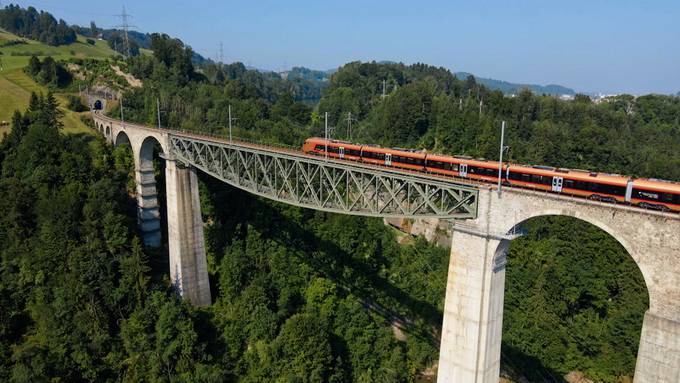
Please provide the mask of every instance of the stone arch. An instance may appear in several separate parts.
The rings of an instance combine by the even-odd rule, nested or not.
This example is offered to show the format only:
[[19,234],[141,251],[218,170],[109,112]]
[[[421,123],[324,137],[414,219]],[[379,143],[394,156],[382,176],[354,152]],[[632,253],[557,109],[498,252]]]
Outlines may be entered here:
[[[551,216],[569,217],[594,226],[606,233],[621,245],[629,256],[632,258],[643,277],[650,301],[650,307],[652,297],[649,293],[649,289],[652,282],[649,270],[646,270],[645,264],[640,262],[640,258],[638,257],[630,239],[624,234],[619,232],[612,224],[614,222],[607,222],[595,216],[587,214],[577,210],[564,211],[559,209],[548,209],[532,211],[521,218],[521,220],[509,227],[504,233],[510,236],[519,231],[520,226],[529,221],[537,218]],[[498,247],[503,246],[504,239]],[[499,262],[494,259],[494,263]],[[495,256],[498,256],[498,251]]]
[[105,134],[107,138],[111,136],[111,126],[109,125],[110,126],[106,126],[106,130]]
[[[626,206],[566,198],[558,195],[530,191],[507,189],[502,194],[493,189],[480,189],[478,218],[461,224],[454,224],[441,339],[438,382],[459,381],[497,382],[499,377],[506,261],[506,248],[515,237],[513,229],[530,219],[545,216],[567,216],[589,223],[614,238],[632,258],[642,275],[648,295],[649,308],[644,314],[635,369],[635,382],[676,381],[680,378],[680,308],[680,244],[676,239],[680,229],[680,219],[666,214],[646,211]],[[462,359],[460,355],[472,355]]]
[[161,140],[156,137],[152,135],[150,135],[143,138],[143,140],[139,144],[138,152],[139,154],[139,162],[140,168],[146,165],[152,164],[154,148],[156,147],[160,148],[161,153],[165,154],[165,149],[162,144]]
[[125,145],[127,145],[126,144],[131,146],[131,143],[127,133],[121,130],[116,134],[113,140],[114,146]]
[[[154,162],[154,148],[158,147],[161,153],[165,153],[162,143],[155,136],[149,135],[147,136],[141,136],[139,140],[133,144],[133,152],[135,160],[138,208],[138,222],[145,245],[153,247],[160,247],[162,238],[161,212],[157,187],[155,176]],[[128,137],[125,132],[120,131],[116,139],[122,141],[124,137]]]

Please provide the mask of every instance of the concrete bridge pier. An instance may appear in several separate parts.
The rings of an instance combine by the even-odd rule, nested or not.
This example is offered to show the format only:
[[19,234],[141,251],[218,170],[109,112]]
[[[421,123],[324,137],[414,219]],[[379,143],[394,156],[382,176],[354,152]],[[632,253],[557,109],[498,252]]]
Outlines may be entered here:
[[166,158],[166,192],[168,223],[168,237],[170,272],[170,277],[173,285],[182,296],[188,299],[193,305],[211,305],[211,298],[204,241],[203,223],[200,208],[200,203],[197,177],[195,168],[184,165],[174,159]]
[[537,193],[532,197],[521,195],[522,191],[506,190],[501,196],[493,190],[482,190],[479,195],[479,210],[477,219],[454,224],[443,319],[438,378],[438,383],[497,383],[499,379],[506,254],[517,226],[536,216],[567,216],[591,223],[618,240],[637,265],[644,279],[649,295],[650,308],[644,315],[634,379],[634,383],[680,383],[680,261],[680,240],[680,221],[663,214],[651,214],[630,208],[615,210],[608,206],[587,205],[585,201],[564,201],[557,196]]
[[634,379],[634,383],[647,383],[680,382],[680,321],[666,318],[655,313],[650,309],[645,314],[641,335]]
[[140,166],[136,166],[135,175],[137,191],[138,219],[138,226],[140,230],[143,242],[146,246],[153,247],[161,247],[161,230],[160,213],[154,171],[152,162]]
[[509,239],[484,234],[475,227],[467,227],[463,229],[454,229],[447,281],[438,375],[438,382],[498,382],[500,371],[500,361],[505,273],[505,256],[510,243]]

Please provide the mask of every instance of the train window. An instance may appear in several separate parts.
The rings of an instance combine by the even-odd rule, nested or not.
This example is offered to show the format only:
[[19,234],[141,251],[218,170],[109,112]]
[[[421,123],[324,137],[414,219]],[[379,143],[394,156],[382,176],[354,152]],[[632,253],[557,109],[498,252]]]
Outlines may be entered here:
[[537,175],[531,175],[531,182],[536,183],[541,183],[541,176]]
[[431,167],[439,169],[446,169],[445,165],[446,164],[440,161],[432,161],[430,164]]
[[319,145],[317,144],[315,148],[315,150],[323,151],[325,150],[325,146],[323,145]]
[[458,164],[452,163],[449,164],[449,169],[453,171],[458,171],[459,169],[459,168]]
[[567,188],[574,188],[575,181],[570,179],[564,179],[564,186]]
[[669,193],[661,193],[661,201],[668,203],[672,203],[673,201],[673,195]]
[[653,192],[654,191],[649,191],[637,189],[633,189],[633,198],[652,201],[658,201],[659,199],[659,193]]
[[421,165],[421,166],[425,164],[424,160],[422,159],[414,159],[414,163],[417,165]]

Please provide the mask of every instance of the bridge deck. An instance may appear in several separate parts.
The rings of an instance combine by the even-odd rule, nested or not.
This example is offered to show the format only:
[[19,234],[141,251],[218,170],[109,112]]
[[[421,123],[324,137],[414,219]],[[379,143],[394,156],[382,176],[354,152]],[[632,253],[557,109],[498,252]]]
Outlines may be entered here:
[[[141,129],[142,130],[195,140],[231,146],[236,148],[251,149],[278,155],[287,155],[295,158],[318,162],[318,161],[339,166],[350,166],[357,169],[370,170],[397,176],[407,176],[432,181],[465,187],[481,189],[497,190],[497,184],[426,172],[384,166],[351,160],[342,160],[330,157],[327,158],[302,152],[299,148],[288,146],[256,142],[238,138],[231,140],[224,136],[180,130],[153,127],[126,122],[111,118],[100,113],[96,113],[96,117],[111,124],[121,125],[125,128]],[[539,195],[549,199],[577,202],[587,205],[603,207],[643,214],[647,214],[680,221],[680,213],[670,212],[664,212],[643,208],[622,203],[615,203],[596,201],[581,197],[550,192],[542,189],[520,188],[503,184],[502,189],[517,193],[523,193],[535,196]]]

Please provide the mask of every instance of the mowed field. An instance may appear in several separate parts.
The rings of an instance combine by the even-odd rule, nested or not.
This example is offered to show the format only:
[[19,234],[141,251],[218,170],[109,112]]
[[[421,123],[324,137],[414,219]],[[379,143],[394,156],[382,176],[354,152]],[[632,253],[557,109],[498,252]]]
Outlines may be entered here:
[[[24,111],[27,107],[31,92],[46,93],[48,89],[38,84],[22,71],[27,64],[32,54],[42,58],[51,56],[56,60],[74,58],[104,58],[115,55],[114,51],[110,49],[105,41],[97,40],[95,45],[87,44],[83,36],[78,36],[78,42],[64,46],[52,47],[39,42],[19,37],[0,29],[0,45],[13,40],[24,40],[26,44],[14,45],[0,48],[0,121],[10,121],[15,110]],[[65,132],[74,133],[91,132],[80,119],[81,113],[75,113],[63,107],[64,113],[63,123]],[[62,106],[66,104],[66,95],[55,93]],[[0,126],[0,137],[10,129],[6,126]]]

